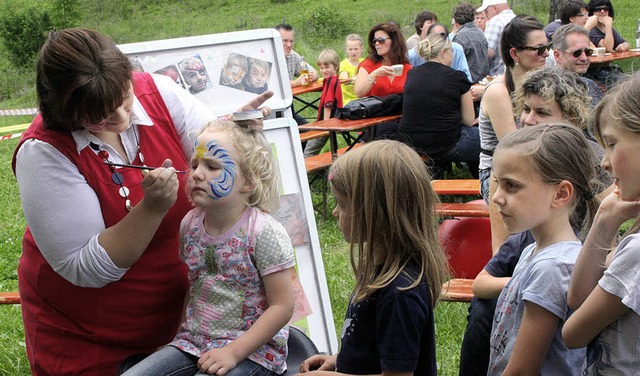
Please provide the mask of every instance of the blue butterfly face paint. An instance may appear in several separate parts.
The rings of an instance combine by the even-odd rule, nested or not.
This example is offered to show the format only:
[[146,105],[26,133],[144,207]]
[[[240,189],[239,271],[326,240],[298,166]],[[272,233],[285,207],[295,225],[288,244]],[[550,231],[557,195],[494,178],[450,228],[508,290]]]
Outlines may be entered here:
[[209,184],[210,190],[209,197],[213,199],[219,199],[228,196],[233,190],[237,173],[237,167],[228,151],[223,148],[214,140],[209,141],[206,145],[202,145],[196,140],[194,147],[194,159],[198,160],[205,159],[211,159],[213,163],[219,163],[221,172],[217,177],[211,178]]

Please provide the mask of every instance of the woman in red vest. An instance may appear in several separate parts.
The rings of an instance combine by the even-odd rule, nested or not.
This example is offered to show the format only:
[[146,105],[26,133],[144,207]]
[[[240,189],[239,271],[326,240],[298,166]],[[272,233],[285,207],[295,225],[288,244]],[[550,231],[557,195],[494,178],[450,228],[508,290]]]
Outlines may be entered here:
[[[114,375],[125,359],[134,354],[149,353],[174,338],[181,317],[183,297],[188,285],[186,267],[178,257],[178,230],[181,219],[191,207],[185,195],[185,175],[176,172],[188,169],[194,132],[214,117],[201,103],[169,78],[134,72],[128,59],[109,38],[87,29],[67,29],[51,34],[41,50],[37,64],[37,89],[40,113],[23,136],[15,151],[13,162],[27,224],[18,274],[28,358],[34,375]],[[162,167],[146,170],[114,166],[109,163]],[[254,108],[273,94],[269,92],[251,101]]]

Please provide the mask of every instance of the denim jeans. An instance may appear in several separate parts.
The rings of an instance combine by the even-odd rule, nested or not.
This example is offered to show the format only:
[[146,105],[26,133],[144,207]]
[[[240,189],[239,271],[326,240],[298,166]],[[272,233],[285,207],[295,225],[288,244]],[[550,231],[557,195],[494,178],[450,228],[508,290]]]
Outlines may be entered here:
[[[192,355],[184,352],[172,346],[167,346],[150,355],[124,373],[123,376],[145,376],[149,375],[160,376],[206,376],[209,374],[200,372],[197,366],[198,357]],[[234,368],[225,374],[227,376],[276,376],[276,374],[268,370],[251,360],[245,359]]]
[[490,196],[489,198],[490,188],[489,190],[490,182],[490,178],[492,169],[491,168],[487,168],[479,171],[479,178],[481,186],[481,194],[486,203],[489,204]]
[[497,298],[491,299],[485,299],[473,298],[468,311],[467,321],[468,321],[461,346],[459,376],[465,376],[486,375],[488,370],[490,355],[490,338],[494,313],[497,301]]
[[442,155],[437,157],[436,164],[456,162],[462,162],[466,163],[472,176],[478,178],[479,161],[480,151],[481,153],[479,131],[478,126],[467,127],[469,126],[461,126],[460,138],[454,147]]

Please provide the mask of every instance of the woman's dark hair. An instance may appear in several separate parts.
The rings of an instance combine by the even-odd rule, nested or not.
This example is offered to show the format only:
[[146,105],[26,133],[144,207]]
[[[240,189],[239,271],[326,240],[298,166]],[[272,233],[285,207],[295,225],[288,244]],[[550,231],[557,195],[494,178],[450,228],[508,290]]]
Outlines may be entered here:
[[506,67],[505,74],[505,79],[509,92],[511,93],[515,90],[515,86],[511,72],[511,69],[515,66],[515,62],[510,53],[510,51],[513,47],[517,49],[527,45],[529,33],[536,30],[543,30],[544,27],[536,17],[524,15],[519,15],[512,19],[504,28],[501,37],[500,46],[502,59]]
[[407,51],[406,43],[403,35],[398,25],[392,22],[385,22],[373,26],[369,33],[367,42],[369,47],[369,52],[368,59],[376,63],[382,61],[383,57],[378,55],[373,40],[376,31],[383,31],[387,33],[391,39],[391,45],[388,57],[390,64],[408,64]]
[[414,27],[416,31],[417,34],[420,35],[422,31],[422,28],[424,24],[427,20],[432,20],[432,21],[437,23],[438,19],[436,14],[432,12],[427,10],[428,11],[423,11],[418,14],[415,19],[414,23]]
[[447,26],[441,23],[435,23],[430,25],[427,31],[427,35],[431,34],[434,28],[436,27],[440,27],[444,28],[445,31],[444,32],[445,35],[448,39],[449,31],[449,30]]
[[614,8],[610,0],[592,0],[587,4],[589,14],[587,15],[592,16],[594,13],[595,8],[601,6],[605,6],[609,7],[608,15],[613,19],[614,19]]
[[97,32],[86,29],[73,28],[51,33],[39,53],[37,64],[36,81],[39,108],[45,128],[54,130],[67,131],[82,129],[84,124],[93,124],[101,122],[122,105],[125,93],[129,90],[132,74],[132,66],[128,58],[119,50],[111,39]]
[[587,5],[583,1],[579,0],[567,0],[561,7],[559,11],[559,17],[562,24],[567,24],[571,23],[570,18],[576,16],[581,13],[582,9],[588,9]]

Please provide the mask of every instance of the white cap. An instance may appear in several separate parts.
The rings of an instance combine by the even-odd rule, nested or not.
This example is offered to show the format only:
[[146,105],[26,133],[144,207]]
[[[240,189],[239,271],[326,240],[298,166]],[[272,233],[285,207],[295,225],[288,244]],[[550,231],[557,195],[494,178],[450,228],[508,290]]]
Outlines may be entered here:
[[507,0],[483,0],[483,1],[482,5],[478,8],[477,7],[476,12],[482,12],[486,10],[488,8],[487,7],[500,4],[506,4],[507,2]]

